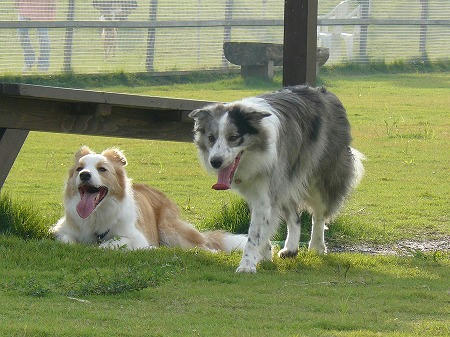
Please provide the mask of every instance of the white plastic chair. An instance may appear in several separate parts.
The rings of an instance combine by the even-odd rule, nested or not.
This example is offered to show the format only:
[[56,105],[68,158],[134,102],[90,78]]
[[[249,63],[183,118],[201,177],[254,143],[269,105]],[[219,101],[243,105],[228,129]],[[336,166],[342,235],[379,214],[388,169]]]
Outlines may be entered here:
[[[329,48],[330,60],[332,60],[340,57],[341,53],[340,51],[341,41],[344,42],[346,51],[347,59],[350,60],[353,58],[353,46],[355,37],[359,36],[360,27],[356,24],[352,33],[347,33],[343,31],[343,25],[339,25],[337,26],[317,26],[317,35],[319,43],[319,46]],[[330,12],[320,18],[333,19],[342,19],[361,18],[361,6],[357,4],[355,0],[343,0]]]

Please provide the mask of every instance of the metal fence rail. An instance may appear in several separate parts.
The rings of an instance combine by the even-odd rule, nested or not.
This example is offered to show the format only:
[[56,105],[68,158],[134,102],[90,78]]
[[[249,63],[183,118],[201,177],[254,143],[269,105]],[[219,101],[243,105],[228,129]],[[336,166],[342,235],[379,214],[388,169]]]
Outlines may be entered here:
[[[223,58],[222,45],[224,41],[283,43],[283,0],[187,0],[182,3],[174,0],[48,0],[48,7],[35,7],[26,14],[20,4],[21,0],[3,0],[0,6],[0,74],[72,71],[80,73],[112,72],[118,71],[155,73],[213,69],[229,69],[234,67]],[[318,45],[328,47],[330,51],[329,63],[407,60],[414,59],[429,60],[448,59],[450,52],[450,1],[446,0],[319,0]]]

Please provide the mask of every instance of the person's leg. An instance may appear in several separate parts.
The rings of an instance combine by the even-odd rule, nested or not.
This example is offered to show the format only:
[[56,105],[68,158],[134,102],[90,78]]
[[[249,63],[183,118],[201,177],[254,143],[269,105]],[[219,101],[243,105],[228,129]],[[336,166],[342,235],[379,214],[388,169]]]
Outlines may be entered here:
[[41,71],[48,71],[48,70],[50,63],[50,41],[48,32],[48,28],[38,28],[37,30],[40,47],[40,52],[38,60],[38,69]]
[[[24,70],[30,70],[34,64],[35,60],[35,54],[29,36],[29,29],[27,28],[19,28],[18,30],[18,34],[21,45],[23,49],[24,55]],[[23,18],[19,17],[19,20],[24,20]]]

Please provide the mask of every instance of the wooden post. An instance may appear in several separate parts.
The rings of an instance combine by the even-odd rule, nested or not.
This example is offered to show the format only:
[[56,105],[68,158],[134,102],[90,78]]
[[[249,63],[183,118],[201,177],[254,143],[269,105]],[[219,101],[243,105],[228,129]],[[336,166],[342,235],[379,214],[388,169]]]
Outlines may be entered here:
[[[225,21],[227,22],[232,19],[233,5],[233,0],[227,0],[225,6]],[[229,26],[225,26],[224,29],[224,37],[223,42],[230,42],[231,40],[231,27]],[[222,57],[222,66],[224,67],[228,67],[229,62],[228,64],[223,52]]]
[[[428,26],[425,24],[426,25],[421,25],[420,30],[419,49],[421,56],[422,61],[427,62],[428,62],[428,57],[426,49],[427,30]],[[423,20],[427,20],[429,15],[429,1],[427,0],[420,0],[421,4],[421,19]]]
[[[66,30],[65,35],[64,52],[63,71],[66,72],[71,72],[72,70],[72,57],[73,35],[73,28],[68,27]],[[67,17],[67,21],[73,21],[74,19],[75,5],[75,0],[69,0],[68,4]]]
[[316,78],[316,62],[317,40],[317,0],[285,0],[284,17],[284,36],[283,59],[283,86],[288,86],[300,84],[306,84],[314,86]]
[[[154,71],[154,62],[155,48],[156,32],[156,28],[148,28],[147,44],[146,65],[146,72],[150,72]],[[149,22],[155,22],[157,17],[158,0],[150,0],[149,15]]]
[[14,129],[0,128],[0,189],[1,189],[17,156],[28,134],[28,130]]
[[[359,57],[361,61],[367,63],[368,61],[367,51],[368,29],[368,25],[361,25],[360,30],[360,36],[359,53]],[[361,9],[361,19],[368,19],[370,15],[370,0],[358,0],[360,1]]]

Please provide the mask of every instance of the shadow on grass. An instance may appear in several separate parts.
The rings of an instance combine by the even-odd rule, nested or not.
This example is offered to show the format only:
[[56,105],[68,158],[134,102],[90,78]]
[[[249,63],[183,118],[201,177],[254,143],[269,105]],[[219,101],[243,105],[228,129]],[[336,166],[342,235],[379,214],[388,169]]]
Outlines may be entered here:
[[0,252],[2,269],[9,271],[0,282],[1,288],[21,294],[37,297],[42,297],[50,295],[78,296],[103,295],[116,295],[138,291],[143,289],[156,287],[170,279],[183,268],[183,262],[180,256],[180,252],[161,249],[149,251],[124,251],[104,250],[97,247],[82,245],[68,245],[48,240],[33,240],[25,241],[15,236],[0,236],[1,246]]

